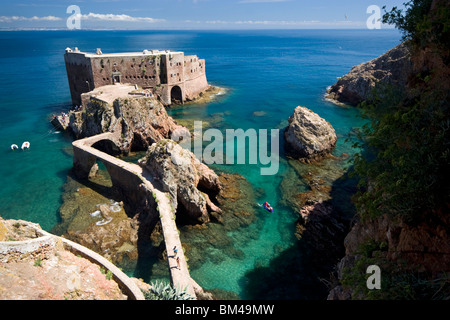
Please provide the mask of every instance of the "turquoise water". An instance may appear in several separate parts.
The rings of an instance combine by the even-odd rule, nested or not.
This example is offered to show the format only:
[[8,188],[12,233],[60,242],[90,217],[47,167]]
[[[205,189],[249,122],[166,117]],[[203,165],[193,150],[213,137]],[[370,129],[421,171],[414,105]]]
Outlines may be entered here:
[[[61,204],[62,189],[72,164],[70,138],[56,132],[48,122],[52,114],[65,110],[71,104],[63,57],[65,47],[78,47],[83,51],[94,51],[99,47],[105,52],[140,51],[153,48],[180,50],[206,59],[207,76],[210,83],[228,89],[228,94],[207,105],[192,105],[170,109],[169,113],[175,118],[204,120],[222,131],[228,128],[257,129],[284,128],[295,107],[301,105],[310,108],[332,124],[339,137],[335,155],[355,152],[345,140],[349,132],[363,123],[357,109],[338,107],[324,100],[325,89],[354,65],[370,60],[398,44],[401,37],[396,30],[286,30],[282,31],[217,31],[212,32],[182,31],[159,32],[145,31],[40,31],[0,32],[0,63],[3,79],[0,88],[0,175],[1,179],[0,200],[0,216],[6,218],[23,219],[39,223],[49,232],[59,221],[58,209]],[[217,165],[216,169],[238,173],[245,177],[255,189],[262,188],[257,201],[269,201],[276,210],[276,215],[258,211],[253,225],[227,233],[240,253],[237,257],[225,256],[215,261],[209,259],[200,266],[191,269],[193,278],[207,289],[218,288],[239,294],[241,298],[280,298],[281,292],[262,294],[265,289],[254,285],[255,279],[261,279],[261,273],[273,273],[273,266],[280,266],[279,260],[302,259],[293,253],[296,243],[294,235],[296,211],[280,202],[283,196],[280,186],[284,178],[293,176],[293,168],[284,157],[282,143],[279,173],[274,176],[262,176],[257,165]],[[13,142],[20,146],[23,141],[31,141],[31,150],[11,152],[10,146]],[[220,248],[212,248],[213,254],[220,255]],[[129,271],[139,276],[141,270]],[[308,293],[303,292],[297,297],[306,297]]]

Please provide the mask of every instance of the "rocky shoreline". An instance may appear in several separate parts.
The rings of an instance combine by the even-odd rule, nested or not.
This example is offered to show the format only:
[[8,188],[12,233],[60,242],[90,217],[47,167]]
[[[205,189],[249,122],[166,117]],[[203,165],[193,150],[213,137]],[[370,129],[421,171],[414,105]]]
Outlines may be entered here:
[[370,101],[372,97],[372,91],[377,84],[390,85],[402,88],[405,87],[412,69],[412,63],[410,57],[410,50],[406,43],[402,43],[384,54],[368,62],[355,66],[345,75],[341,77],[337,82],[327,89],[326,99],[341,105],[349,104],[355,106],[364,101]]
[[[387,201],[376,208],[383,207],[390,209],[381,214],[368,213],[367,205],[361,205],[353,223],[343,242],[345,253],[335,268],[334,278],[330,282],[328,299],[333,300],[388,299],[449,299],[450,234],[449,233],[448,197],[431,203],[418,211],[413,204],[408,208],[399,209]],[[445,114],[448,95],[448,77],[449,73],[448,60],[448,46],[442,46],[432,32],[419,36],[401,26],[402,31],[408,31],[412,39],[399,45],[373,60],[355,67],[330,88],[328,97],[344,103],[356,105],[363,101],[371,102],[373,89],[382,91],[391,87],[402,93],[400,101],[389,107],[388,111],[373,112],[376,121],[391,112],[408,124],[407,112],[418,113],[419,122],[424,121],[421,115],[431,113]],[[394,135],[400,134],[402,138],[392,141],[382,142],[393,148],[397,148],[399,141],[407,141],[408,146],[398,147],[407,159],[410,153],[418,153],[418,144],[425,144],[423,136],[416,136],[416,131],[433,131],[435,124],[431,121],[422,127],[411,119],[411,125],[396,131],[388,131]],[[437,22],[438,13],[447,12],[444,19],[448,19],[449,2],[436,0],[430,2],[429,12],[422,13],[421,19],[431,25]],[[365,178],[369,180],[366,193],[376,190],[384,199],[388,199],[397,192],[391,188],[393,184],[385,186],[379,181],[372,183],[376,179],[368,174]],[[366,283],[370,274],[367,268],[374,265],[381,269],[381,290],[371,290]],[[445,156],[439,161],[421,164],[431,171],[438,172],[436,167],[445,166]],[[441,154],[441,149],[426,149],[424,155],[431,158]],[[407,177],[408,184],[418,188],[422,181],[416,177]],[[436,193],[445,188],[447,184],[434,181],[431,185],[436,185]],[[413,171],[418,163],[410,163],[400,165]],[[378,163],[396,161],[380,155]],[[386,173],[398,170],[398,166],[386,166]],[[419,101],[420,108],[413,109],[416,105],[410,101]],[[415,30],[424,30],[423,26],[414,26]],[[414,197],[418,196],[419,190],[414,190]],[[380,103],[374,106],[382,108],[384,104]],[[432,144],[440,140],[431,138]],[[415,10],[420,6],[410,4]],[[375,127],[374,131],[386,130]],[[395,182],[396,178],[389,176]],[[402,188],[398,182],[397,188]]]
[[[206,230],[215,230],[216,239],[226,239],[219,234],[249,223],[245,220],[253,221],[253,215],[248,212],[241,213],[232,206],[240,201],[243,191],[227,183],[230,179],[239,185],[237,177],[216,174],[204,164],[199,162],[194,155],[170,139],[174,132],[183,131],[190,134],[187,129],[177,124],[167,113],[164,107],[154,97],[120,97],[116,99],[110,93],[106,99],[105,92],[99,87],[99,91],[84,95],[85,104],[81,111],[72,113],[67,128],[75,137],[79,138],[118,129],[121,133],[120,145],[114,146],[103,144],[96,146],[108,153],[125,154],[136,151],[147,150],[147,154],[137,163],[153,172],[155,182],[160,184],[162,189],[170,193],[171,206],[177,209],[177,224],[190,237],[204,237]],[[119,265],[132,265],[141,257],[164,261],[167,256],[159,224],[144,227],[139,216],[139,208],[131,212],[121,203],[127,201],[123,195],[117,193],[112,186],[107,173],[103,170],[96,170],[97,174],[92,174],[87,186],[75,177],[68,179],[66,198],[61,208],[63,223],[55,228],[58,233],[101,254]],[[205,258],[207,251],[199,250],[183,242],[183,247],[190,259],[190,264],[195,264],[197,254]],[[224,92],[221,88],[213,87],[204,94],[203,98],[205,102]],[[165,272],[161,272],[156,269],[167,270],[156,263],[152,269],[156,277],[166,277]],[[230,251],[233,256],[240,251],[231,246]],[[229,294],[219,291],[220,296]],[[212,220],[216,223],[208,224]]]

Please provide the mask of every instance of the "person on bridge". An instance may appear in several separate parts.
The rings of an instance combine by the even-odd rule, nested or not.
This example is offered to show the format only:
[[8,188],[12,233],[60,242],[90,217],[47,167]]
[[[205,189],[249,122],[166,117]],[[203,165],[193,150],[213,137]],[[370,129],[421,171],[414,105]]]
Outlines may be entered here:
[[177,269],[180,269],[180,260],[178,256],[176,260],[177,262]]
[[173,249],[174,253],[174,256],[178,255],[177,254],[177,250],[178,251],[175,245]]

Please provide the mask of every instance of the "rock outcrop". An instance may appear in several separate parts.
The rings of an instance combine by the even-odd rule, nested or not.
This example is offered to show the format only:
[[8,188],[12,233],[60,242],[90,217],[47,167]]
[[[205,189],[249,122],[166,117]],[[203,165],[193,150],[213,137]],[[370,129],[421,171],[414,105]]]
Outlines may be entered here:
[[178,145],[175,141],[166,139],[153,144],[149,149],[145,158],[140,160],[140,165],[145,166],[154,175],[156,180],[161,182],[164,191],[169,192],[171,196],[171,204],[177,209],[177,213],[181,211],[185,211],[190,219],[201,223],[205,223],[210,221],[209,211],[215,214],[222,212],[213,202],[210,198],[218,194],[221,189],[221,185],[218,176],[210,169],[196,158],[194,154]]
[[400,87],[404,87],[408,81],[408,77],[412,70],[412,63],[410,57],[410,51],[404,42],[379,57],[365,63],[353,67],[350,72],[338,80],[335,84],[331,86],[328,92],[327,98],[342,103],[346,103],[352,105],[357,105],[361,102],[369,99],[373,88],[377,83],[392,84]]
[[344,254],[344,248],[343,241],[348,231],[348,227],[349,221],[342,216],[328,201],[320,202],[310,200],[300,211],[300,218],[297,224],[297,228],[296,236],[306,242],[309,248],[312,261],[318,267],[331,271]]
[[121,139],[120,152],[126,154],[132,150],[141,151],[145,151],[152,144],[162,139],[170,138],[173,132],[183,130],[188,134],[188,130],[177,124],[167,113],[164,106],[155,98],[143,97],[139,96],[135,97],[122,97],[115,99],[111,104],[107,99],[103,100],[101,96],[89,95],[84,98],[85,103],[82,111],[70,113],[70,120],[68,126],[76,139],[88,137],[107,132],[121,132]]
[[312,160],[318,160],[329,154],[335,146],[337,141],[337,137],[334,128],[325,120],[318,115],[307,108],[299,106],[295,110],[293,114],[289,119],[289,125],[285,132],[285,138],[286,142],[285,146],[285,150],[288,156],[298,159],[302,159],[307,161]]

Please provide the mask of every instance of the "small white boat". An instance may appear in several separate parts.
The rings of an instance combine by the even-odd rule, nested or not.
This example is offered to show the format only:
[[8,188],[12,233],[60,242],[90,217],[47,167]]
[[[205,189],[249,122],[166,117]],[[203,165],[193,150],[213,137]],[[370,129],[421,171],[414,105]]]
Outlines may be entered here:
[[11,150],[17,150],[18,148],[19,147],[15,144],[12,144],[11,146]]
[[23,143],[21,147],[22,150],[27,149],[31,148],[30,147],[30,142],[27,141]]

